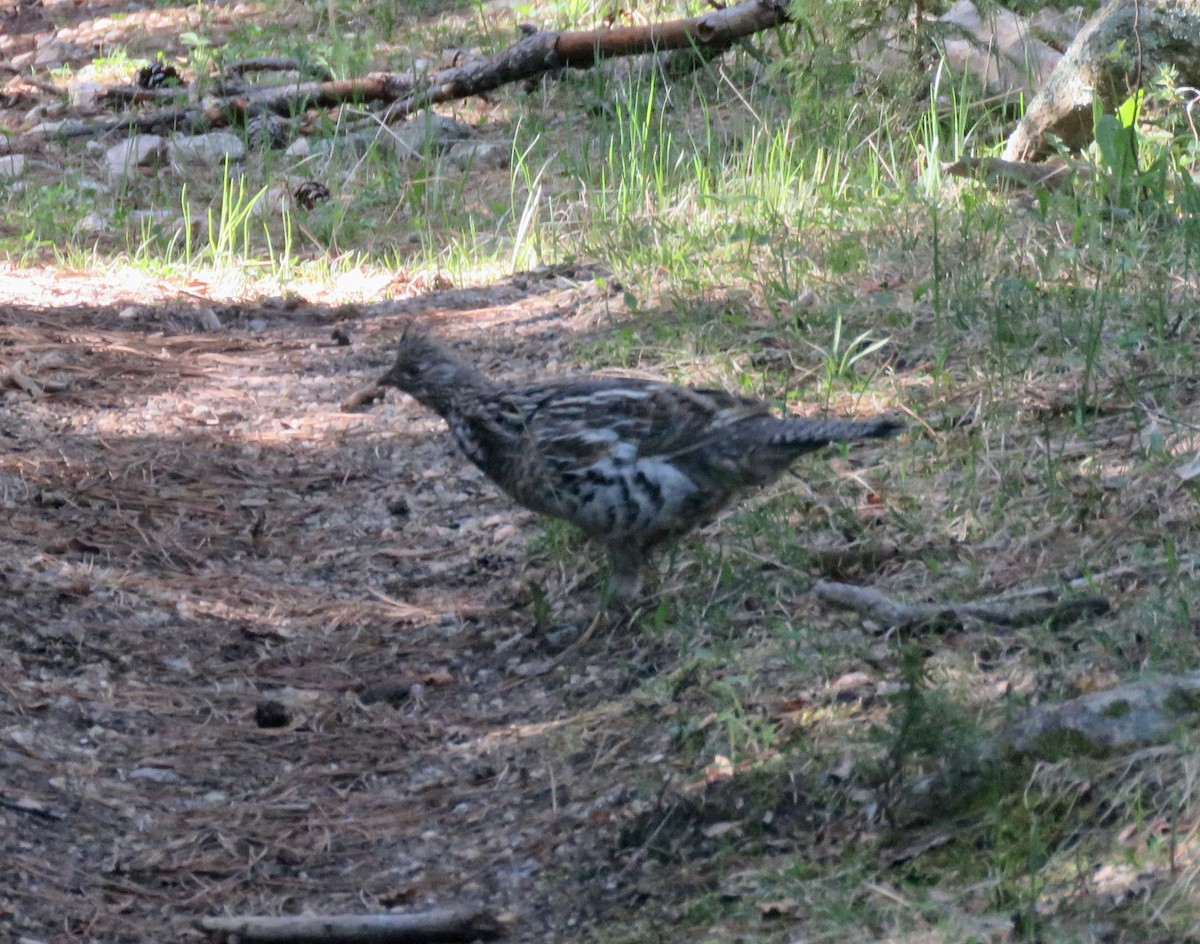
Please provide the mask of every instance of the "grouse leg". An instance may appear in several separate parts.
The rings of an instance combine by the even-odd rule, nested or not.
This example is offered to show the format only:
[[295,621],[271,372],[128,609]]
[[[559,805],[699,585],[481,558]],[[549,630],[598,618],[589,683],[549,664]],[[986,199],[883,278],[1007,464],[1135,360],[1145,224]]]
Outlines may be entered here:
[[645,553],[640,546],[626,539],[623,543],[612,542],[607,545],[611,571],[607,589],[607,602],[618,604],[628,604],[634,601],[640,592],[643,584],[643,570],[645,562]]

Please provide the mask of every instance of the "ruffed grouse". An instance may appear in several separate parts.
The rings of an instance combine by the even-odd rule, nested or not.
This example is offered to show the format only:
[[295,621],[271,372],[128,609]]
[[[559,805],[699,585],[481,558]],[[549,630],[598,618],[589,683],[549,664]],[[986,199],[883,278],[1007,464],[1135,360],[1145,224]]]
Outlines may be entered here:
[[834,442],[893,435],[903,424],[884,415],[861,421],[774,417],[764,403],[718,391],[632,378],[580,378],[516,387],[500,386],[458,357],[448,346],[413,326],[402,335],[398,359],[378,383],[399,388],[443,417],[464,454],[513,499],[531,510],[570,521],[606,548],[611,560],[610,596],[624,602],[638,593],[647,556],[656,546],[709,520],[741,490],[772,483],[800,456]]

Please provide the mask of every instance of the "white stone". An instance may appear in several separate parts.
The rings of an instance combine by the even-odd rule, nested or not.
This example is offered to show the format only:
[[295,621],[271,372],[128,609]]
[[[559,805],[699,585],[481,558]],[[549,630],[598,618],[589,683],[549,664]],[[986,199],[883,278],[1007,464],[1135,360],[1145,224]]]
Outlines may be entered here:
[[219,165],[224,163],[227,158],[232,162],[240,161],[245,155],[245,146],[240,136],[228,131],[219,131],[195,136],[179,135],[172,136],[167,145],[168,153],[172,166],[177,168],[183,165],[190,164]]
[[39,47],[34,55],[33,66],[49,69],[55,68],[71,57],[75,51],[70,45],[53,40],[42,45],[39,39]]
[[461,142],[452,146],[447,157],[448,163],[461,170],[478,170],[507,167],[511,160],[511,144],[503,141],[480,141],[478,142]]
[[398,160],[404,161],[421,159],[428,154],[439,155],[450,149],[455,142],[462,141],[470,135],[471,129],[463,123],[426,111],[414,116],[392,132],[393,147]]
[[104,87],[101,83],[89,81],[78,81],[72,80],[68,85],[68,93],[71,105],[76,108],[83,109],[89,109],[95,106],[99,97],[104,92]]
[[166,140],[160,136],[143,134],[132,137],[108,149],[104,159],[109,179],[114,181],[127,178],[133,175],[138,167],[155,165],[161,163],[165,153]]
[[73,230],[77,234],[99,234],[107,232],[110,228],[104,217],[100,214],[93,211],[84,216],[76,225]]
[[0,180],[11,180],[21,176],[24,172],[26,159],[24,155],[18,154],[0,156]]

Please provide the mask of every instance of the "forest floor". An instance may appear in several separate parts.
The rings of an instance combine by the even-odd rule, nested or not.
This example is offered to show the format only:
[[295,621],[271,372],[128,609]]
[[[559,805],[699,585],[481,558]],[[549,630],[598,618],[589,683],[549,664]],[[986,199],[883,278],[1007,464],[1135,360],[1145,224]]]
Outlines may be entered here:
[[[751,58],[732,71],[640,99],[637,68],[510,88],[451,110],[481,139],[513,143],[513,165],[457,169],[384,157],[324,167],[333,196],[257,257],[236,239],[200,260],[152,221],[191,202],[198,220],[240,200],[218,170],[147,169],[122,182],[102,181],[105,138],[33,155],[1,205],[0,300],[0,927],[21,942],[197,940],[203,915],[414,912],[462,904],[488,909],[519,942],[1080,942],[1200,941],[1200,800],[1194,698],[1181,698],[1177,730],[1106,751],[1068,737],[1012,757],[987,750],[1010,720],[1136,679],[1178,677],[1200,666],[1196,457],[1200,442],[1195,221],[1175,202],[1121,216],[1093,192],[996,196],[962,180],[916,188],[906,157],[868,187],[841,174],[882,139],[847,127],[833,164],[796,146],[827,126],[795,119],[763,153],[739,123],[805,103]],[[542,379],[596,367],[751,394],[803,415],[905,412],[911,424],[898,439],[830,451],[661,555],[639,611],[598,620],[601,557],[567,528],[520,510],[460,457],[441,421],[398,392],[355,412],[342,406],[384,372],[404,323],[417,316],[497,379]],[[0,57],[21,64],[0,94],[0,127],[21,128],[70,113],[62,88],[26,82],[41,72],[124,81],[159,55],[203,72],[214,49],[228,58],[307,42],[347,74],[441,62],[518,37],[522,4],[414,3],[396,19],[395,5],[332,5],[0,3]],[[948,613],[955,602],[1057,598],[1080,590],[1111,605],[1075,620],[1004,626]],[[947,610],[946,617],[898,627],[836,609],[809,591],[822,577]],[[248,178],[265,187],[292,170],[253,158]],[[678,200],[663,179],[696,172],[695,192]],[[536,259],[587,260],[508,276]],[[918,122],[897,126],[893,143],[919,136]],[[391,47],[372,31],[391,16]]]
[[[528,518],[457,457],[439,422],[403,396],[360,414],[342,412],[338,403],[384,369],[382,339],[413,313],[423,313],[468,347],[495,358],[494,326],[505,326],[503,373],[522,375],[563,356],[564,335],[596,325],[595,288],[554,274],[365,308],[312,306],[297,300],[211,306],[223,328],[197,333],[195,310],[148,283],[139,291],[86,277],[64,281],[8,271],[0,317],[0,346],[21,349],[24,374],[43,391],[10,390],[0,413],[0,492],[7,536],[0,562],[1,677],[0,919],[33,939],[133,941],[179,939],[194,916],[219,912],[344,911],[418,903],[481,903],[519,915],[522,940],[578,939],[580,928],[635,894],[643,871],[614,857],[614,823],[626,817],[665,731],[607,724],[611,696],[653,667],[653,657],[634,639],[611,636],[550,667],[556,651],[531,627],[524,525]],[[546,891],[549,871],[567,876],[574,887]],[[594,869],[608,880],[580,883]]]
[[[578,541],[547,549],[538,524],[461,460],[440,421],[400,394],[355,414],[339,405],[385,370],[393,336],[416,315],[497,376],[516,379],[574,370],[574,346],[609,333],[612,300],[588,270],[547,270],[476,289],[430,289],[419,296],[369,305],[328,305],[295,297],[236,303],[200,302],[164,282],[9,269],[0,274],[0,348],[13,352],[0,419],[0,491],[6,534],[0,563],[0,921],[29,941],[188,939],[198,916],[231,913],[373,913],[463,904],[488,908],[518,941],[680,940],[703,929],[707,940],[804,940],[804,928],[850,940],[949,940],[1021,938],[1021,914],[996,913],[997,887],[978,882],[925,917],[888,875],[959,844],[947,820],[910,810],[927,788],[863,779],[863,731],[883,720],[902,679],[901,650],[832,612],[775,561],[776,597],[741,596],[727,633],[742,653],[725,665],[678,651],[687,613],[650,609],[584,636],[598,602],[596,554]],[[1058,649],[1088,652],[1087,631],[1032,636],[961,627],[926,649],[963,655],[980,670],[971,699],[984,704],[1037,689],[1028,661]],[[728,716],[689,717],[706,699],[692,694],[755,672],[753,708],[775,736],[731,759],[705,748]],[[780,606],[834,649],[856,638],[827,669],[762,656],[760,626]],[[862,927],[830,914],[844,893],[802,880],[827,868],[907,918],[876,911]],[[665,568],[664,597],[713,576],[686,562],[723,530],[720,521]],[[1122,871],[1093,892],[1120,912],[1166,865]],[[1071,919],[1078,940],[1142,940],[1094,918],[1094,898]],[[1065,686],[1078,692],[1116,680],[1089,655]],[[887,825],[890,789],[907,793],[903,829]],[[904,553],[875,568],[882,588],[910,567]],[[940,753],[950,753],[956,725],[933,718]],[[895,445],[873,443],[851,453],[859,468]],[[1105,824],[1088,798],[1075,797],[1090,832]],[[809,903],[772,892],[776,881],[814,895]],[[1112,647],[1113,659],[1132,657],[1133,637]],[[705,627],[692,645],[720,648]],[[846,555],[813,564],[837,572]],[[724,917],[714,901],[743,903]]]

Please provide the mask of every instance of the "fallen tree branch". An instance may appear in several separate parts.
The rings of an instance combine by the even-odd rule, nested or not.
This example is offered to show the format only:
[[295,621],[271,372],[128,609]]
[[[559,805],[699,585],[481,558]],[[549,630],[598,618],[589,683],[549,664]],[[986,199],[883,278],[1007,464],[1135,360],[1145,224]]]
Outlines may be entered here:
[[505,926],[488,912],[471,908],[437,910],[414,914],[256,916],[207,917],[197,920],[196,926],[209,934],[241,942],[290,942],[294,944],[437,944],[496,940],[505,934]]
[[1062,161],[1035,163],[1011,161],[988,157],[968,157],[942,166],[943,173],[954,176],[981,180],[991,188],[1002,192],[1016,190],[1033,190],[1044,188],[1049,191],[1059,191],[1069,189],[1077,179],[1087,179],[1091,174],[1082,164],[1075,166]]
[[152,133],[165,130],[185,130],[197,132],[216,127],[224,127],[230,123],[230,114],[225,108],[210,106],[183,106],[161,110],[145,115],[126,115],[100,120],[66,120],[59,122],[45,122],[17,136],[13,151],[20,151],[39,144],[48,138],[63,139],[100,136],[115,131],[124,130],[130,133]]
[[824,601],[861,613],[888,628],[956,624],[967,618],[1010,628],[1034,625],[1050,620],[1053,625],[1066,625],[1088,616],[1102,615],[1111,609],[1108,599],[1094,594],[1020,606],[1005,602],[921,603],[909,604],[896,601],[873,588],[821,580],[812,591]]
[[348,103],[375,103],[387,105],[385,117],[398,120],[431,105],[480,95],[510,83],[532,78],[564,68],[588,69],[609,58],[685,49],[708,55],[725,50],[747,36],[788,23],[787,0],[747,0],[700,16],[658,24],[584,31],[534,31],[502,52],[482,57],[418,78],[406,74],[374,73],[355,79],[299,82],[257,88],[211,100],[205,105],[171,108],[145,115],[90,121],[48,122],[20,135],[18,143],[29,147],[49,137],[66,138],[98,135],[125,129],[134,134],[183,129],[195,131],[231,125],[246,115],[269,111],[288,118],[309,107],[333,108]]
[[564,68],[588,69],[609,58],[674,50],[727,48],[739,39],[789,22],[785,0],[745,0],[740,4],[696,17],[660,24],[585,31],[535,31],[504,51],[441,70],[419,81],[404,75],[379,72],[357,80],[310,83],[258,90],[241,98],[247,108],[254,106],[290,115],[298,99],[319,106],[332,106],[351,101],[379,101],[391,103],[386,113],[393,118],[404,117],[427,106],[482,94],[508,84]]
[[537,31],[501,53],[481,58],[435,73],[387,109],[390,116],[403,117],[430,105],[481,94],[507,84],[564,68],[588,69],[609,58],[692,48],[703,50],[724,49],[746,36],[788,23],[787,0],[744,0],[744,2],[696,17],[659,24],[584,31],[551,32]]

